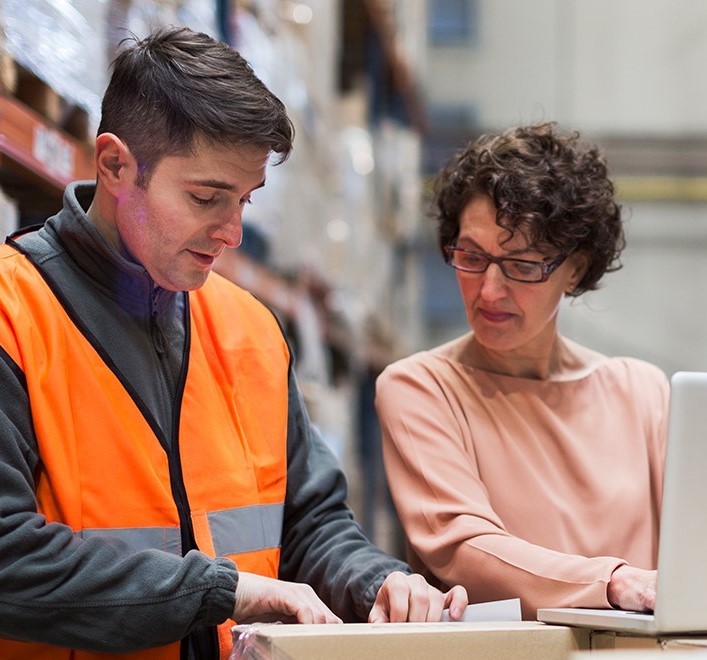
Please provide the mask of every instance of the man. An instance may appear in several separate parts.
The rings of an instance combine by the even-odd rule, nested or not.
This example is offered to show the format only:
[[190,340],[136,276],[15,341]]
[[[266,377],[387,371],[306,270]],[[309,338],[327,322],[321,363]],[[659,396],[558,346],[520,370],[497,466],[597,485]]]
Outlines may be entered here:
[[204,35],[175,28],[162,30],[122,51],[115,61],[95,146],[96,182],[69,185],[62,210],[41,227],[18,233],[0,249],[0,626],[0,658],[68,658],[79,648],[87,659],[105,653],[138,654],[140,658],[212,658],[228,656],[232,623],[271,620],[306,622],[437,620],[445,606],[458,619],[468,599],[460,586],[442,595],[402,563],[380,552],[365,539],[345,503],[346,487],[342,473],[310,425],[294,378],[289,350],[273,315],[248,294],[210,271],[220,252],[240,244],[242,208],[265,182],[266,166],[273,152],[283,161],[292,147],[293,130],[282,103],[264,87],[238,53]]

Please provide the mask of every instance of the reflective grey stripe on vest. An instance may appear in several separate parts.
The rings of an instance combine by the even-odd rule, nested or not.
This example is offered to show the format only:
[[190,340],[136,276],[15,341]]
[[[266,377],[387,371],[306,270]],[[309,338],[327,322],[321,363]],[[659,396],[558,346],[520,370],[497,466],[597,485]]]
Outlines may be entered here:
[[115,538],[131,546],[136,550],[155,549],[163,550],[174,554],[181,555],[181,536],[179,527],[141,527],[137,528],[86,529],[77,534],[86,540],[92,537]]
[[267,504],[250,506],[212,512],[207,514],[214,544],[216,554],[220,556],[270,548],[280,547],[284,510],[284,504]]
[[[207,513],[216,555],[222,556],[270,548],[280,547],[284,509],[284,504],[246,506]],[[181,544],[180,527],[139,527],[134,528],[85,529],[77,534],[86,540],[92,537],[115,538],[128,544],[136,550],[157,549],[181,555]]]

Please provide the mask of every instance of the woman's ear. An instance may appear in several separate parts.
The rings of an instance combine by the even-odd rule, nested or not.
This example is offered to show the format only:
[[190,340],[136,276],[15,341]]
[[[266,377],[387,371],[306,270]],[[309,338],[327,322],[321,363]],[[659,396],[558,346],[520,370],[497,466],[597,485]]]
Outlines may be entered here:
[[95,148],[95,162],[98,181],[111,192],[115,192],[117,188],[126,183],[126,181],[133,182],[136,176],[136,165],[135,160],[127,146],[122,140],[112,133],[103,133],[96,137]]
[[570,293],[575,289],[586,273],[590,263],[588,255],[583,252],[577,252],[572,254],[567,258],[571,269],[568,281],[565,289],[565,293]]

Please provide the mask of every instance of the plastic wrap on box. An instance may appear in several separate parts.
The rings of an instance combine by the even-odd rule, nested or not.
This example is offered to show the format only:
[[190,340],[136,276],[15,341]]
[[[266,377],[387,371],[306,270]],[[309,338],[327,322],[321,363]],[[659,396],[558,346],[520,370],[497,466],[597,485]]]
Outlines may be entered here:
[[100,115],[100,101],[107,78],[106,74],[105,41],[103,36],[105,0],[1,0],[0,5],[0,23],[3,27],[6,50],[16,61],[50,86],[63,97],[86,110],[92,125],[97,126]]
[[258,635],[259,628],[260,624],[255,624],[234,626],[231,630],[232,632],[234,645],[228,660],[291,660],[289,655],[273,647],[270,641],[267,637]]

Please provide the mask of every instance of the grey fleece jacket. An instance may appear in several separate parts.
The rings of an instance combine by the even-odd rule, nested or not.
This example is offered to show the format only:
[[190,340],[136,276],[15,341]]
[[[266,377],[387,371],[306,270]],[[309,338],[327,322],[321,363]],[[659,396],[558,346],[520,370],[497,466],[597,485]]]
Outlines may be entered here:
[[[127,652],[182,640],[182,657],[215,658],[213,627],[231,616],[239,577],[236,566],[225,558],[212,559],[194,549],[193,540],[184,534],[184,557],[154,550],[138,551],[120,541],[97,537],[82,540],[63,524],[47,524],[36,508],[34,477],[41,460],[33,429],[30,401],[21,369],[0,345],[0,607],[0,637],[106,652]],[[106,243],[84,213],[94,193],[93,183],[70,184],[65,193],[63,209],[37,230],[18,236],[15,243],[34,260],[76,323],[115,372],[120,374],[169,453],[175,431],[175,410],[179,404],[179,381],[185,348],[186,294],[160,290],[141,266],[125,259]],[[347,621],[365,620],[384,578],[395,569],[410,573],[408,565],[384,554],[366,540],[346,504],[347,486],[342,470],[309,421],[291,366],[289,378],[287,447],[288,469],[280,573],[282,579],[309,583],[334,612]],[[107,506],[121,506],[119,494]],[[96,442],[100,442],[100,429],[96,429]]]

